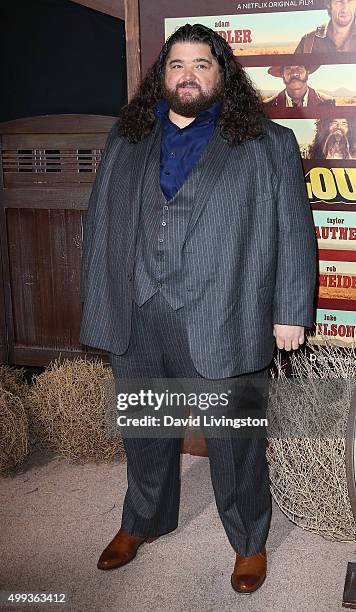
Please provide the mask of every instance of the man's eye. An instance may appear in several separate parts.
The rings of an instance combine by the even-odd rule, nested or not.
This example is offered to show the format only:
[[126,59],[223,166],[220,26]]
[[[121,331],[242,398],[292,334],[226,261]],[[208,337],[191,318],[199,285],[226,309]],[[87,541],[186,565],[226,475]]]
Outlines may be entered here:
[[200,68],[206,69],[208,67],[204,64],[199,64],[195,67]]

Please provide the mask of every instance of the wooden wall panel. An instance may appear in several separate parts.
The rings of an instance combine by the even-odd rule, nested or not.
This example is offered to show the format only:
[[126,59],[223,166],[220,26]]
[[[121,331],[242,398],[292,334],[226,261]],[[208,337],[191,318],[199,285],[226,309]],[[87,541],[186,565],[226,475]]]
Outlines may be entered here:
[[16,343],[24,347],[44,346],[80,350],[78,340],[81,311],[79,296],[79,276],[81,252],[81,228],[84,215],[82,211],[50,210],[25,209],[7,209],[8,242],[11,283],[13,326]]
[[[98,117],[97,125],[93,116],[81,117],[68,115],[63,118],[49,116],[0,124],[2,166],[0,196],[2,259],[4,278],[6,328],[10,363],[22,365],[46,365],[56,357],[100,353],[79,343],[81,308],[79,292],[82,231],[85,212],[107,134],[116,117]],[[1,314],[0,310],[0,337],[1,333]]]
[[124,20],[125,16],[124,1],[122,0],[71,0],[74,2],[83,5],[87,7],[107,14],[120,19]]
[[[6,287],[8,283],[8,279],[5,278],[5,275],[8,271],[7,247],[6,224],[5,210],[0,204],[0,363],[8,363],[8,329],[6,317]],[[0,188],[2,191],[3,181],[1,145],[1,140],[0,143]]]
[[139,3],[139,0],[125,0],[125,21],[126,43],[127,73],[127,78],[128,100],[132,98],[141,80],[141,62],[140,39]]
[[[6,318],[5,297],[5,293],[3,277],[3,273],[2,258],[0,260],[0,363],[7,363],[8,359],[8,352],[7,333]],[[2,235],[0,231],[0,254],[2,253],[1,242]],[[0,222],[2,225],[3,218],[4,217],[0,217]]]
[[6,337],[6,327],[5,310],[4,293],[2,284],[2,280],[0,277],[0,365],[8,362],[7,338]]

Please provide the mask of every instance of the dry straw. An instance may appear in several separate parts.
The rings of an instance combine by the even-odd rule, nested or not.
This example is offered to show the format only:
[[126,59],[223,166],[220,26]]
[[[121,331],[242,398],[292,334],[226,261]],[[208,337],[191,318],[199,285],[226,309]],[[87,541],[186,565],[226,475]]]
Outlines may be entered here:
[[14,394],[8,391],[0,383],[0,438],[1,442],[0,447],[0,474],[3,476],[8,476],[13,468],[19,464],[24,459],[28,452],[28,423],[26,414],[20,398]]
[[20,398],[20,399],[25,407],[28,398],[28,385],[24,377],[24,368],[17,368],[5,365],[0,365],[0,383],[5,390]]
[[29,444],[30,450],[35,448],[39,444],[39,440],[37,438],[32,425],[29,392],[29,385],[26,381],[24,376],[25,368],[17,368],[5,365],[0,366],[0,383],[6,391],[8,391],[20,399],[25,410],[28,420],[28,428]]
[[320,534],[327,539],[342,541],[356,540],[356,527],[351,507],[347,484],[345,456],[345,435],[352,394],[356,384],[356,348],[346,350],[330,345],[315,347],[308,342],[309,356],[301,352],[291,355],[292,379],[287,379],[280,362],[276,359],[277,373],[276,380],[272,381],[268,412],[269,420],[269,431],[273,433],[269,440],[267,455],[270,471],[272,495],[280,508],[293,522],[303,528]]
[[30,393],[32,422],[38,438],[48,447],[56,451],[65,458],[74,462],[97,461],[110,461],[117,455],[122,461],[125,457],[122,439],[118,437],[110,438],[105,423],[105,408],[107,391],[109,382],[112,377],[112,371],[100,361],[91,361],[79,358],[74,360],[55,361],[42,373],[35,378]]

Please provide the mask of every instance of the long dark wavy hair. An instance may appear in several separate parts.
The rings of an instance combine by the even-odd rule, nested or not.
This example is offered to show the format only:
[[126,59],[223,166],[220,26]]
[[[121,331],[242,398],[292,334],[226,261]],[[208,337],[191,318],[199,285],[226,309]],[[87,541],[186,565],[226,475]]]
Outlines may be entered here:
[[172,46],[177,42],[204,43],[209,44],[212,54],[217,60],[221,68],[224,81],[224,89],[222,99],[222,107],[218,122],[221,136],[231,145],[263,137],[263,119],[265,115],[260,94],[253,86],[248,76],[240,64],[236,61],[231,48],[225,40],[211,29],[200,24],[186,24],[175,31],[168,39],[164,45],[156,61],[149,70],[139,87],[137,92],[131,101],[120,112],[117,123],[119,134],[126,137],[130,142],[135,143],[139,142],[151,132],[156,119],[154,112],[154,106],[157,101],[163,98],[162,89],[164,78],[166,59]]

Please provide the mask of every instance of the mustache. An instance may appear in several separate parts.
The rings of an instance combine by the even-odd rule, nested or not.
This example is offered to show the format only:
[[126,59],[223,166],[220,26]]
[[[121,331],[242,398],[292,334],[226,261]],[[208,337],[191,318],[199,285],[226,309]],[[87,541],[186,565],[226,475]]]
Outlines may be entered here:
[[294,81],[300,82],[302,83],[306,82],[307,79],[300,78],[299,76],[294,76],[289,79],[288,83],[290,83]]
[[329,138],[336,134],[339,134],[346,138],[346,136],[343,131],[342,129],[337,127],[338,128],[333,128],[328,137]]
[[196,82],[192,81],[183,81],[181,84],[177,85],[176,89],[188,87],[193,87],[199,89],[200,89],[200,87]]

